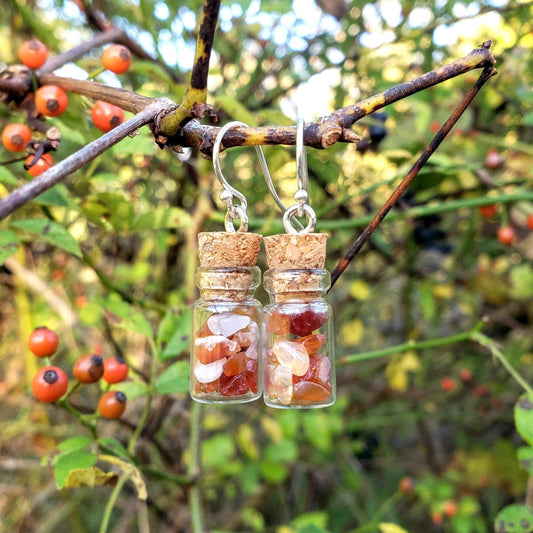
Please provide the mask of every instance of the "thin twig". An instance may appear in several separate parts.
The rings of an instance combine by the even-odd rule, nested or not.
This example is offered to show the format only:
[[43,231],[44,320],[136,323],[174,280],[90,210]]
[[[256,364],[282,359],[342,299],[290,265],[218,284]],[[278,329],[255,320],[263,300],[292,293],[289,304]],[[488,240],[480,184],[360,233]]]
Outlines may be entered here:
[[475,97],[479,92],[481,88],[495,73],[493,66],[489,65],[482,72],[479,78],[435,136],[431,142],[379,211],[375,215],[372,220],[355,241],[340,260],[331,275],[331,288],[333,286],[352,260],[358,253],[362,247],[395,204],[421,169],[440,145],[455,124]]
[[171,100],[164,98],[158,100],[130,119],[71,155],[30,182],[17,189],[4,198],[0,200],[0,221],[42,193],[58,183],[88,162],[92,160],[129,135],[133,134],[138,128],[151,122],[161,113],[169,110],[175,105]]

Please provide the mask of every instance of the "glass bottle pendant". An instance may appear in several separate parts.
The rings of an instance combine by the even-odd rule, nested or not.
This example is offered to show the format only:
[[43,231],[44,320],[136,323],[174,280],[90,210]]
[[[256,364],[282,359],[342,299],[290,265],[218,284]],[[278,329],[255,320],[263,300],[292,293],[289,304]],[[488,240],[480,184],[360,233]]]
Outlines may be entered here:
[[206,403],[236,403],[252,401],[260,397],[262,389],[261,370],[261,338],[262,308],[260,303],[254,299],[254,292],[260,282],[261,271],[255,265],[261,239],[259,235],[244,233],[204,233],[199,235],[201,265],[196,272],[196,280],[201,296],[193,305],[191,360],[191,395],[194,400]]
[[[321,234],[296,234],[266,237],[267,258],[270,268],[264,275],[264,285],[272,301],[264,309],[264,400],[268,406],[280,408],[301,408],[326,407],[334,404],[336,396],[332,309],[324,298],[330,283],[329,271],[323,270],[326,236]],[[308,264],[307,268],[296,268],[303,264]]]

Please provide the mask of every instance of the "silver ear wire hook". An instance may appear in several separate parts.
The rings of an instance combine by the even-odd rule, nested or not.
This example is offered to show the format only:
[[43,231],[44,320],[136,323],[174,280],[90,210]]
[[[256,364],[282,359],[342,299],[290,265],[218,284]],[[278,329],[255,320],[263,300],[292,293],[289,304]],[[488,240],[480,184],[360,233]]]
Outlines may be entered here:
[[[309,197],[308,190],[309,186],[307,162],[305,148],[303,140],[304,124],[303,119],[299,118],[297,126],[296,145],[297,177],[298,189],[294,195],[296,204],[284,209],[283,223],[286,233],[292,234],[301,233],[303,234],[313,232],[317,221],[315,212],[307,202]],[[298,220],[292,218],[295,214],[299,217],[306,216],[308,220],[307,226],[303,227]],[[300,231],[294,228],[293,221],[299,226]]]
[[[224,189],[220,194],[220,198],[227,206],[227,211],[224,222],[226,231],[231,232],[239,231],[240,232],[246,232],[248,229],[247,201],[245,196],[229,184],[222,172],[220,161],[220,149],[223,138],[227,131],[237,126],[242,126],[246,127],[247,125],[238,121],[231,121],[221,128],[215,140],[213,148],[213,164],[215,172]],[[241,222],[240,228],[236,231],[233,222],[234,218],[239,218]],[[240,201],[240,205],[233,205],[233,196],[237,197]]]

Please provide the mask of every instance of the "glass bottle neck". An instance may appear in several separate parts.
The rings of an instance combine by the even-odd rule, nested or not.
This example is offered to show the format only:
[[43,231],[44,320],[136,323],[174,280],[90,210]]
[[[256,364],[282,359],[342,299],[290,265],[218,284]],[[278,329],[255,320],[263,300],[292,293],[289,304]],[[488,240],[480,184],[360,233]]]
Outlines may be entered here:
[[273,302],[309,302],[317,300],[321,300],[325,298],[326,292],[330,285],[330,275],[328,271],[321,269],[269,269],[264,276],[264,286],[270,297]]
[[251,267],[219,268],[197,267],[195,279],[200,292],[200,298],[204,300],[220,300],[243,301],[252,299],[254,292],[259,285],[261,272],[257,266]]

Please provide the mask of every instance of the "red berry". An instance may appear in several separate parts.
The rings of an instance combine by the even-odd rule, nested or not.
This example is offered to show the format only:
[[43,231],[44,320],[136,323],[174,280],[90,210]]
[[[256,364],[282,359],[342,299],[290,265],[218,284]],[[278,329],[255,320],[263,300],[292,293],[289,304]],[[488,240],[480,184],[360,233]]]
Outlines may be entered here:
[[533,231],[533,213],[529,214],[526,220],[526,224],[528,228],[529,229]]
[[47,170],[55,164],[53,157],[48,153],[41,156],[33,166],[29,167],[34,158],[33,154],[27,158],[25,162],[25,166],[30,174],[35,177],[38,176]]
[[128,374],[129,369],[128,365],[124,359],[119,357],[113,357],[108,359],[104,363],[104,369],[103,378],[107,383],[112,384],[121,382],[125,380]]
[[94,124],[98,129],[105,133],[113,129],[124,121],[124,111],[119,107],[109,103],[100,100],[95,102],[91,112],[91,117]]
[[43,65],[46,61],[48,52],[46,46],[38,40],[34,39],[23,43],[20,47],[18,53],[19,58],[24,65],[31,69],[36,69]]
[[104,50],[102,57],[102,63],[105,68],[116,74],[121,74],[128,71],[131,63],[131,53],[128,48],[122,45],[113,45]]
[[488,204],[479,207],[479,210],[481,214],[484,218],[491,218],[497,213],[498,209],[498,208],[497,204]]
[[66,110],[68,103],[67,95],[63,89],[54,85],[44,85],[35,92],[35,104],[39,112],[43,115],[51,117],[56,117],[62,114]]
[[461,380],[467,382],[472,380],[473,379],[473,375],[472,371],[466,368],[461,368],[460,370],[460,374]]
[[497,237],[500,242],[505,245],[510,245],[513,241],[516,234],[514,229],[510,226],[503,226],[498,229],[497,233]]
[[28,341],[28,347],[33,354],[39,357],[44,357],[53,355],[56,351],[58,347],[58,337],[56,333],[46,327],[37,327],[30,335]]
[[501,155],[495,148],[489,148],[489,150],[487,151],[484,163],[485,167],[492,170],[496,170],[502,167],[505,162],[504,158]]
[[15,152],[23,152],[27,143],[31,140],[31,131],[25,124],[14,123],[6,126],[2,132],[2,142],[7,150]]
[[96,354],[86,354],[77,359],[74,365],[73,370],[74,377],[81,383],[88,384],[96,383],[102,376],[104,372],[103,360],[101,356]]
[[452,392],[456,387],[456,382],[454,378],[447,376],[443,378],[442,379],[440,384],[442,389],[447,392]]
[[119,418],[125,412],[127,399],[125,394],[120,391],[107,391],[101,397],[98,404],[98,409],[100,413],[104,418],[113,419]]
[[43,402],[53,402],[59,399],[67,392],[68,384],[68,379],[64,371],[57,367],[53,366],[48,366],[40,369],[35,375],[32,381],[32,389],[34,394],[37,399]]
[[399,481],[398,488],[400,492],[407,493],[412,492],[414,488],[414,483],[411,477],[405,476],[407,477],[404,477]]

